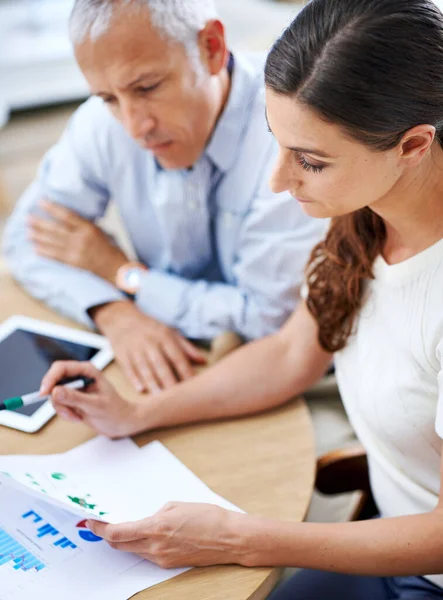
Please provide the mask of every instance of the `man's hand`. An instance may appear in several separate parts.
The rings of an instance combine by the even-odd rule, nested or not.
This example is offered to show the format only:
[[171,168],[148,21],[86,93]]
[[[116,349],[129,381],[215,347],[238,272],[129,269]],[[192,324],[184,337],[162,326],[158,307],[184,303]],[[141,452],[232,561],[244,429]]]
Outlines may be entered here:
[[33,215],[29,217],[30,239],[39,255],[51,259],[91,272],[98,276],[115,284],[115,276],[119,267],[129,261],[121,249],[112,244],[104,232],[93,223],[64,207],[58,204],[45,201],[41,201],[40,208],[49,215],[47,219]]
[[110,341],[117,359],[129,379],[138,392],[155,392],[165,388],[170,388],[179,381],[189,379],[194,373],[192,362],[204,364],[206,359],[202,352],[195,347],[177,332],[144,314],[132,303],[128,301],[110,303],[94,308],[89,313],[99,329]]
[[[44,395],[51,394],[53,405],[59,415],[66,420],[74,422],[83,422],[99,433],[112,438],[122,437],[138,433],[146,428],[140,414],[143,404],[122,398],[104,376],[89,362],[65,361],[58,361],[53,364],[41,382],[40,393]],[[79,391],[56,385],[60,380],[73,377],[85,377],[95,379],[95,383],[88,386],[86,391]]]

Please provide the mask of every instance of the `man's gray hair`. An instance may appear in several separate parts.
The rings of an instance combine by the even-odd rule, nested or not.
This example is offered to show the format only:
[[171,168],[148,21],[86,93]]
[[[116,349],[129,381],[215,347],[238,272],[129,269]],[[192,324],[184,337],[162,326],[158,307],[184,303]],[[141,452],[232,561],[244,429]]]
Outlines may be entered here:
[[190,55],[195,55],[198,34],[205,26],[208,21],[218,18],[214,0],[76,0],[70,19],[70,34],[73,44],[80,44],[88,38],[94,41],[106,32],[110,26],[116,8],[127,6],[131,9],[149,9],[151,22],[160,33],[168,39],[184,45]]

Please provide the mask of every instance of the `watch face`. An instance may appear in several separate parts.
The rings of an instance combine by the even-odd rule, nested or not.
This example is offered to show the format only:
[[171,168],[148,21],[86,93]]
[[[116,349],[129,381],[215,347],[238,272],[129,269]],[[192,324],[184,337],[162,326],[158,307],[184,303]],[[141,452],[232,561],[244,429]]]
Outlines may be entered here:
[[123,282],[123,287],[126,292],[130,294],[136,294],[139,290],[142,271],[143,270],[136,266],[130,268],[124,273]]
[[129,268],[125,275],[125,282],[129,288],[136,289],[138,289],[140,282],[141,275],[141,271],[138,267]]
[[119,289],[129,294],[133,295],[137,293],[140,286],[142,274],[146,272],[147,268],[140,264],[130,264],[123,265],[117,272],[116,279],[116,284]]

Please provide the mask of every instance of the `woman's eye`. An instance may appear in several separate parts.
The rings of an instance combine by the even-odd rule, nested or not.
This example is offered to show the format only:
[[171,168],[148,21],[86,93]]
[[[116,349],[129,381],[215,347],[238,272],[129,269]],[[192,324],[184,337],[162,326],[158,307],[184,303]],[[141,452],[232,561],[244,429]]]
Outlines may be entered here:
[[303,169],[309,172],[317,173],[321,173],[325,167],[324,165],[314,165],[311,163],[307,162],[303,155],[299,154],[298,156],[298,160]]

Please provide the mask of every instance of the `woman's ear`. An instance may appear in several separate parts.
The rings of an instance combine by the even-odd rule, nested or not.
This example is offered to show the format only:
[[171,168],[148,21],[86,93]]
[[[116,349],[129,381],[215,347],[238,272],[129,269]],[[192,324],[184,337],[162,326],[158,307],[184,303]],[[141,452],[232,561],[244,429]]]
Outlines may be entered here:
[[407,132],[402,139],[400,146],[400,158],[408,167],[418,166],[432,145],[436,135],[436,130],[434,126],[430,125],[418,125]]

